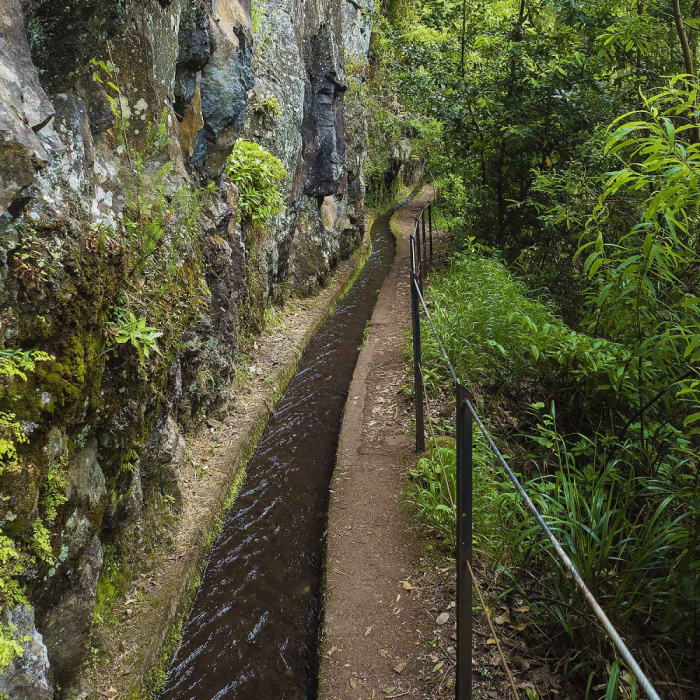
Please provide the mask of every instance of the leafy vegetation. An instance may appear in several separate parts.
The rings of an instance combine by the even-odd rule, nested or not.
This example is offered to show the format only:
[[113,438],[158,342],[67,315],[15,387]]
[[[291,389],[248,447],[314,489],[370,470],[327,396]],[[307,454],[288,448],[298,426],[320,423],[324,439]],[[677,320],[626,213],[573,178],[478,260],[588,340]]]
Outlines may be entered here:
[[256,143],[239,139],[234,146],[227,162],[226,173],[240,191],[239,210],[242,221],[257,227],[263,227],[271,217],[281,212],[284,204],[279,187],[287,176],[286,170],[280,161],[262,146]]
[[[31,535],[25,538],[8,536],[0,533],[0,614],[17,605],[27,603],[21,579],[27,568],[35,564],[35,557],[45,562],[53,562],[53,556],[48,530],[40,518],[34,521]],[[14,412],[0,411],[0,483],[8,479],[18,478],[24,468],[18,458],[18,448],[29,441],[28,434],[32,427],[18,420]],[[14,395],[16,382],[26,382],[29,374],[34,371],[38,362],[51,362],[54,358],[43,352],[2,348],[0,352],[0,400],[5,404]],[[11,627],[0,625],[0,671],[24,652]],[[55,517],[54,505],[63,501],[65,485],[59,475],[55,473],[49,487],[51,494],[45,514],[48,521]],[[9,499],[4,482],[0,491],[0,500],[5,502]],[[8,513],[3,520],[12,519]]]
[[[433,277],[428,294],[449,354],[463,379],[468,381],[535,499],[614,622],[641,651],[644,639],[659,642],[640,653],[645,663],[668,682],[697,683],[693,649],[699,648],[700,532],[698,443],[699,399],[698,177],[699,151],[696,66],[699,26],[698,6],[681,0],[666,8],[654,3],[524,0],[467,3],[448,0],[394,0],[384,4],[382,70],[391,74],[399,105],[390,124],[405,137],[417,133],[401,115],[408,114],[441,144],[423,151],[440,192],[439,225],[453,233],[454,249],[449,268]],[[500,566],[498,546],[489,556],[511,581],[505,595],[523,594],[524,569],[540,571],[538,596],[562,602],[538,607],[553,639],[564,629],[572,649],[568,673],[585,687],[590,673],[601,674],[613,660],[590,620],[571,611],[577,600],[572,584],[553,563],[528,513],[517,509],[518,522],[503,545],[511,554]],[[450,534],[440,523],[450,505],[433,455],[420,464],[411,498],[441,537]],[[424,350],[428,389],[437,396],[449,387],[449,376],[427,331]],[[474,537],[490,539],[496,525],[486,517]],[[503,502],[498,478],[488,485],[496,504]]]
[[[608,408],[614,400],[623,416],[626,402],[634,410],[634,384],[619,379],[631,356],[623,345],[572,330],[557,315],[552,304],[533,299],[523,282],[513,278],[499,259],[473,250],[453,255],[450,269],[433,277],[428,293],[436,326],[459,373],[479,395],[500,425],[505,449],[516,454],[516,462],[526,478],[526,488],[613,621],[624,629],[649,628],[652,618],[660,636],[689,623],[689,609],[673,592],[686,586],[695,534],[688,504],[695,496],[694,451],[692,440],[677,425],[672,438],[653,443],[655,470],[645,470],[645,455],[634,432],[620,441],[615,434],[599,431],[587,415],[599,400]],[[574,583],[547,556],[549,545],[530,513],[521,505],[505,475],[498,470],[477,434],[475,453],[475,546],[492,562],[508,560],[503,572],[518,590],[522,567],[537,567],[548,572],[539,582],[563,604],[540,609],[543,615],[552,614],[561,628],[579,645],[604,656],[608,648],[591,624],[570,611],[578,599]],[[419,461],[409,499],[434,534],[454,543],[454,446],[447,444]],[[426,324],[423,347],[425,365],[433,371],[427,386],[435,394],[448,385],[449,373]],[[518,432],[507,423],[517,414]],[[537,396],[550,400],[529,403]]]

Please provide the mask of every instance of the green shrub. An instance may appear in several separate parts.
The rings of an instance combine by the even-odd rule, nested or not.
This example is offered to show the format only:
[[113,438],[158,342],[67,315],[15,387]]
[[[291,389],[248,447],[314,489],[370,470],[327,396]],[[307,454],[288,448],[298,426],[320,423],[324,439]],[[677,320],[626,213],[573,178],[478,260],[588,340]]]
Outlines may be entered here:
[[236,143],[228,159],[226,173],[240,191],[239,214],[242,222],[263,227],[272,216],[282,212],[284,203],[280,190],[281,185],[287,176],[286,171],[280,160],[271,154],[263,147],[256,143],[240,139]]

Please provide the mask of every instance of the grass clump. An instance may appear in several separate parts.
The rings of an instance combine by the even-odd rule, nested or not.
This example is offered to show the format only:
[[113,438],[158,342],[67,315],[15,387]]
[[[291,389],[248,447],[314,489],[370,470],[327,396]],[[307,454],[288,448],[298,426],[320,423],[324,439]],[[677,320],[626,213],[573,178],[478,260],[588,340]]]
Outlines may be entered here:
[[[425,523],[430,534],[438,540],[442,548],[451,554],[456,544],[456,449],[454,437],[439,436],[429,440],[428,453],[419,459],[417,465],[411,472],[411,485],[407,499],[417,517]],[[493,454],[480,434],[474,433],[473,453],[474,522],[479,524],[474,533],[474,550],[496,561],[500,559],[510,544],[507,534],[515,525],[517,511],[513,509],[514,493],[499,472]]]

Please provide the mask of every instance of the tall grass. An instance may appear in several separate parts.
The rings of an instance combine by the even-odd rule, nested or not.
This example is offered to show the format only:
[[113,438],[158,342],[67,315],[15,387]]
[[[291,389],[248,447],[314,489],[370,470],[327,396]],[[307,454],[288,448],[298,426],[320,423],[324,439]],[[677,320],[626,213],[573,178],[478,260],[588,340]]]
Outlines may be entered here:
[[[539,299],[496,258],[473,251],[454,255],[449,269],[433,277],[425,293],[438,331],[458,374],[486,402],[480,410],[502,412],[502,397],[510,398],[509,411],[519,405],[517,434],[511,429],[504,445],[517,456],[513,465],[526,475],[525,487],[615,625],[633,640],[658,640],[666,650],[659,662],[667,665],[669,655],[692,676],[692,640],[699,644],[697,626],[700,586],[698,467],[692,441],[661,403],[649,412],[646,421],[634,420],[642,384],[652,396],[665,380],[653,366],[640,366],[638,373],[626,372],[632,352],[622,345],[568,328],[552,304]],[[583,607],[573,580],[559,568],[535,519],[515,497],[512,486],[493,461],[480,438],[475,435],[475,547],[493,562],[511,582],[508,592],[550,602],[536,607],[552,623],[551,634],[563,629],[583,659],[610,659],[609,646],[590,617],[577,613]],[[454,541],[454,446],[434,446],[414,471],[409,499],[432,533],[444,542]],[[423,331],[423,360],[430,379],[426,389],[435,393],[450,389],[449,372],[428,326]],[[536,572],[536,584],[524,569]]]
[[[416,517],[424,521],[428,530],[444,547],[445,552],[452,553],[456,542],[456,452],[454,438],[438,437],[429,441],[427,455],[418,460],[417,466],[411,472],[411,487],[406,501],[412,505]],[[480,434],[474,436],[473,457],[474,466],[473,479],[474,501],[474,549],[497,562],[509,548],[511,539],[508,534],[521,519],[516,504],[516,495],[500,470],[493,455]]]
[[[556,393],[562,403],[574,401],[580,397],[605,391],[626,404],[634,403],[638,376],[620,371],[630,359],[630,352],[622,345],[572,330],[557,314],[554,306],[545,300],[535,299],[524,283],[509,272],[498,258],[470,253],[457,253],[452,257],[449,269],[431,279],[428,297],[435,323],[450,358],[461,379],[479,391],[495,390],[500,395],[535,387],[544,396]],[[448,381],[449,373],[438,344],[426,323],[423,333],[424,366],[438,373],[441,380]],[[645,367],[643,379],[648,385],[653,381],[654,368]]]

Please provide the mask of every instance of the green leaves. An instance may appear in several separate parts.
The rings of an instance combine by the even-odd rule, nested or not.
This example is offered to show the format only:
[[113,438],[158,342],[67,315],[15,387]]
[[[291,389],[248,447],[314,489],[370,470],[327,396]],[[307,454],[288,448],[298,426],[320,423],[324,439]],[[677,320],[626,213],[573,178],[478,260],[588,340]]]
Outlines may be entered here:
[[281,185],[287,176],[286,171],[280,160],[271,154],[263,147],[256,143],[239,139],[236,143],[228,159],[225,173],[238,188],[240,194],[239,207],[239,215],[242,221],[257,226],[263,227],[273,215],[282,212],[284,204],[280,190]]
[[700,200],[700,151],[698,145],[690,140],[691,134],[695,129],[697,107],[696,101],[698,86],[678,76],[671,81],[668,89],[663,89],[651,96],[642,95],[646,109],[624,115],[614,122],[613,126],[630,115],[637,115],[639,119],[617,126],[609,138],[605,149],[606,155],[619,155],[627,167],[612,174],[607,184],[604,199],[609,198],[627,189],[634,191],[647,190],[651,191],[644,203],[645,209],[644,220],[659,228],[666,227],[672,234],[677,226],[686,231],[688,211],[696,209]]
[[[593,283],[590,297],[594,302],[595,313],[590,317],[590,327],[633,346],[637,362],[646,367],[644,383],[663,376],[670,391],[689,404],[689,415],[681,422],[685,428],[697,423],[700,394],[694,381],[682,378],[700,361],[700,311],[696,281],[697,237],[693,230],[697,226],[700,201],[700,150],[692,137],[695,132],[697,86],[681,76],[675,76],[665,88],[650,96],[643,95],[644,109],[624,115],[613,124],[605,152],[620,159],[624,168],[609,174],[598,208],[588,223],[588,231],[597,237],[580,245],[578,256],[595,244],[595,251],[588,256],[583,269]],[[636,223],[627,221],[627,231],[611,218],[630,211],[628,203],[638,204]],[[637,118],[627,122],[630,114]]]
[[114,321],[109,330],[109,334],[113,343],[119,345],[128,343],[137,351],[141,364],[145,369],[151,350],[162,357],[162,353],[156,341],[164,334],[155,328],[148,326],[145,317],[138,318],[130,311],[117,310]]

